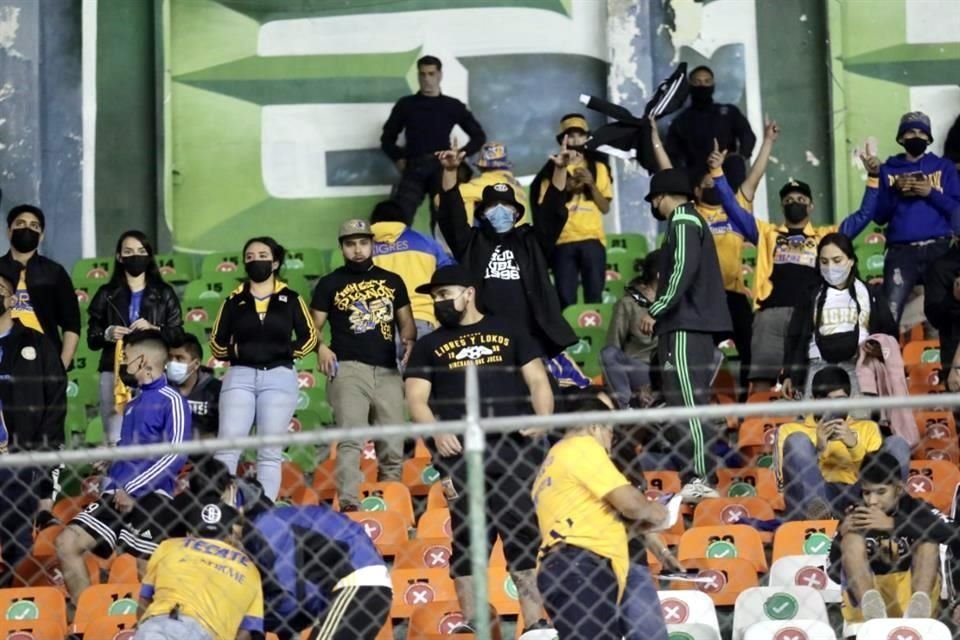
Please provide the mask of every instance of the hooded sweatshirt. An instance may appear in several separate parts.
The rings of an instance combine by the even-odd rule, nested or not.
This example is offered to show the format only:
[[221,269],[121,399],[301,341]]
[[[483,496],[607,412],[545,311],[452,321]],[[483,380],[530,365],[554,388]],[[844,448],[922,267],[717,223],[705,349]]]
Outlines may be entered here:
[[[893,155],[881,166],[878,202],[874,219],[878,224],[887,224],[886,239],[888,244],[901,244],[936,239],[953,235],[960,217],[960,180],[955,166],[947,160],[931,153],[926,153],[918,161],[908,161],[905,154]],[[905,196],[894,186],[895,176],[922,172],[931,182],[933,187],[928,197]]]
[[456,264],[436,241],[400,222],[379,222],[371,225],[375,241],[373,257],[375,265],[400,276],[408,291],[415,320],[427,321],[435,327],[437,323],[434,315],[432,298],[428,295],[415,293],[417,287],[429,282],[434,271],[440,267]]

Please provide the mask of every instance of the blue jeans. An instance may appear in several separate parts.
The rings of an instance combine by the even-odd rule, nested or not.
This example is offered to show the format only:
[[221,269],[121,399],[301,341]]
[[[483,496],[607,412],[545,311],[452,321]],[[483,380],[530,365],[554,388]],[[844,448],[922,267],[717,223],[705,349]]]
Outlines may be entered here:
[[208,631],[191,617],[181,616],[176,620],[165,615],[159,615],[140,622],[134,640],[213,640]]
[[577,303],[577,294],[578,284],[582,283],[584,292],[583,299],[585,303],[601,303],[606,275],[606,253],[604,245],[597,239],[561,244],[554,249],[553,266],[555,285],[562,309]]
[[617,601],[618,583],[609,560],[589,551],[567,544],[548,553],[541,563],[537,580],[538,586],[543,598],[545,608],[560,638],[580,638],[596,640],[621,640],[619,607]]
[[[804,519],[806,505],[815,496],[827,501],[836,515],[842,515],[848,506],[860,501],[860,484],[829,483],[824,480],[819,464],[815,444],[803,433],[794,433],[787,437],[783,447],[783,469],[785,505],[788,519]],[[906,480],[909,468],[910,446],[904,439],[898,436],[890,436],[884,440],[882,449],[895,456],[901,465],[901,480]]]
[[623,409],[628,408],[634,390],[639,390],[642,386],[651,386],[650,363],[627,356],[622,350],[615,346],[607,346],[601,352],[600,357],[604,377],[618,406]]
[[655,583],[647,567],[636,564],[630,564],[626,588],[621,601],[621,628],[624,640],[667,640],[668,636]]
[[897,244],[887,245],[884,266],[884,292],[888,299],[895,321],[899,323],[907,299],[914,286],[921,284],[929,265],[949,252],[951,238],[945,237],[926,244]]

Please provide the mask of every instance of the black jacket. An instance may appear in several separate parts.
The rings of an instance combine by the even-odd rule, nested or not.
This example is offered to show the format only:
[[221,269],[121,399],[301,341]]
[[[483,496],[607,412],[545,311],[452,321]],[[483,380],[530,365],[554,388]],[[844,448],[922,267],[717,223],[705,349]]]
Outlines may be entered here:
[[[60,264],[39,254],[34,254],[25,267],[27,287],[31,304],[44,333],[48,337],[59,352],[62,348],[62,339],[61,332],[81,333],[81,316],[74,286],[68,273]],[[0,258],[0,268],[6,268],[19,273],[24,266],[15,260],[9,252]]]
[[66,414],[66,376],[60,357],[60,351],[47,336],[24,326],[16,319],[10,334],[0,342],[0,398],[3,416],[9,435],[10,450],[55,450],[64,444],[64,426]]
[[[117,286],[109,283],[100,287],[91,302],[88,311],[89,317],[87,339],[90,350],[102,350],[99,365],[99,372],[113,372],[116,343],[106,340],[105,332],[109,326],[128,326],[128,310],[130,302],[130,289],[124,284]],[[183,324],[180,303],[175,291],[170,285],[163,283],[158,287],[148,283],[141,303],[140,317],[158,327],[168,344],[178,343],[183,334]]]
[[[810,342],[814,334],[816,307],[817,301],[825,289],[821,286],[812,295],[804,297],[794,309],[788,327],[785,345],[785,376],[800,385],[806,378]],[[888,302],[881,288],[866,284],[870,300],[870,314],[868,331],[870,335],[880,333],[899,338],[898,327],[891,313]]]
[[[552,357],[577,341],[575,334],[562,315],[559,299],[549,277],[549,268],[546,257],[553,252],[558,238],[568,218],[564,195],[551,184],[545,194],[536,225],[523,224],[516,227],[510,233],[515,235],[517,247],[522,249],[515,253],[528,304],[537,323],[533,334],[546,348],[548,356]],[[463,200],[458,188],[440,193],[439,226],[457,261],[467,267],[475,279],[482,282],[488,264],[499,242],[479,228],[473,228],[468,224]],[[482,303],[483,295],[482,284],[480,295]]]
[[213,371],[207,367],[201,366],[198,373],[198,381],[187,398],[192,418],[191,425],[193,433],[208,436],[217,436],[219,429],[219,398],[223,383],[213,375]]
[[717,139],[720,149],[749,158],[756,143],[756,138],[747,120],[735,105],[712,103],[703,107],[691,106],[677,115],[670,125],[666,141],[666,149],[674,166],[705,167],[707,158],[713,150],[713,140]]
[[649,308],[649,313],[656,319],[655,332],[658,336],[677,330],[716,334],[733,330],[713,235],[709,227],[690,202],[677,208],[669,221],[663,246],[659,281],[656,299]]
[[279,283],[272,296],[265,317],[261,320],[255,308],[255,300],[249,289],[249,283],[245,283],[232,292],[222,305],[214,326],[210,342],[212,355],[218,359],[228,361],[233,365],[265,369],[292,366],[294,358],[302,358],[317,348],[318,334],[307,306],[298,293]]

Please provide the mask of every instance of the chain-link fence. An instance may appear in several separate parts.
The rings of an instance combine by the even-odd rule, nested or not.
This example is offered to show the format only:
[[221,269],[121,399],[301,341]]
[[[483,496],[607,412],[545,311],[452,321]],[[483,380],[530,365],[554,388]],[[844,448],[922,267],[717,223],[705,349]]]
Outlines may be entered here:
[[[0,631],[10,638],[124,638],[156,628],[181,637],[233,638],[238,625],[291,637],[338,638],[428,638],[463,632],[478,638],[615,638],[776,640],[858,637],[902,639],[947,637],[956,581],[950,560],[956,528],[950,520],[960,477],[954,395],[790,401],[613,411],[595,391],[562,392],[554,415],[485,417],[473,367],[467,370],[466,419],[455,422],[325,429],[269,436],[43,452],[18,452],[1,455],[3,588],[0,592]],[[285,447],[281,486],[274,506],[253,479],[253,457],[244,457],[235,483],[212,455],[229,447],[250,451],[273,446]],[[370,441],[360,455],[359,509],[338,511],[337,488],[344,480],[332,443],[348,440]],[[409,443],[398,478],[384,475],[373,441],[401,437]],[[707,468],[698,470],[680,441],[695,423],[720,425],[697,446]],[[870,419],[893,408],[910,412],[918,438],[902,437],[902,425]],[[169,491],[146,478],[164,461],[172,461]],[[457,451],[438,451],[441,433],[457,436]]]

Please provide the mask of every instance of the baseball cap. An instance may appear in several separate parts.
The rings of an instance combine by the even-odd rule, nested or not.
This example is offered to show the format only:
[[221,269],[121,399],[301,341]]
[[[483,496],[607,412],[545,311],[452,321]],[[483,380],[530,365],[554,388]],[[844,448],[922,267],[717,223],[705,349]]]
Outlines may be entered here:
[[931,123],[929,116],[922,112],[917,111],[905,113],[901,118],[898,128],[896,139],[899,143],[905,132],[912,129],[917,129],[924,132],[927,136],[930,142],[933,142]]
[[373,237],[374,235],[367,221],[360,219],[351,219],[342,223],[339,230],[338,240],[343,240],[350,237],[362,236]]
[[498,203],[506,204],[515,208],[521,217],[525,213],[525,208],[517,199],[514,188],[509,183],[498,183],[486,186],[482,191],[481,200],[476,211],[484,211],[490,207]]
[[779,190],[779,196],[781,200],[787,195],[791,193],[799,193],[804,195],[808,198],[812,200],[812,192],[810,186],[804,182],[796,180],[790,180]]
[[233,507],[221,502],[204,502],[193,507],[187,517],[189,529],[195,535],[202,537],[219,538],[230,533],[233,525],[239,523],[240,519],[239,512]]
[[575,114],[569,114],[563,117],[560,122],[559,131],[556,138],[558,143],[562,141],[564,135],[571,131],[576,130],[586,133],[590,133],[589,125],[586,119],[582,114],[577,113]]
[[655,173],[651,180],[649,192],[645,198],[646,202],[652,202],[653,198],[659,195],[666,194],[670,194],[685,195],[689,197],[693,195],[687,171],[681,168],[671,168]]
[[434,288],[445,286],[453,286],[476,287],[476,280],[472,276],[467,269],[460,265],[449,265],[436,270],[432,276],[430,282],[419,286],[415,289],[416,293],[429,295]]

